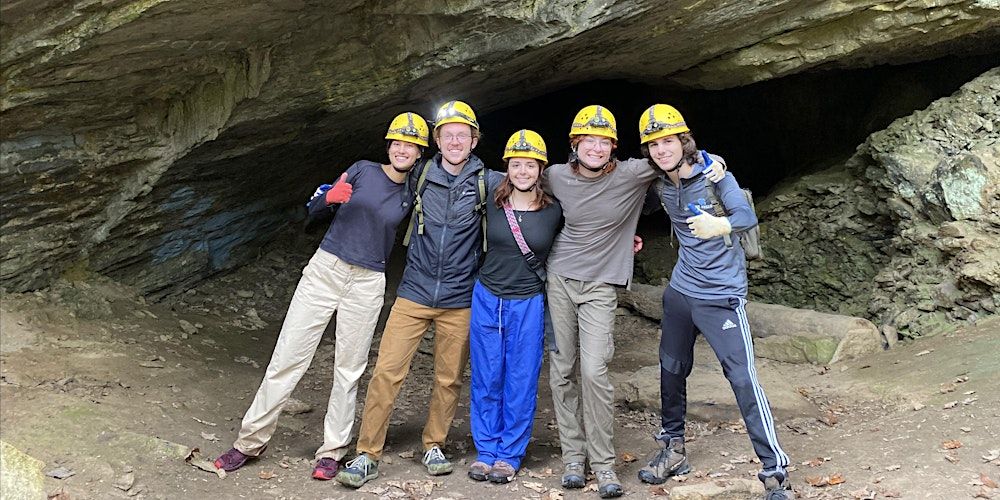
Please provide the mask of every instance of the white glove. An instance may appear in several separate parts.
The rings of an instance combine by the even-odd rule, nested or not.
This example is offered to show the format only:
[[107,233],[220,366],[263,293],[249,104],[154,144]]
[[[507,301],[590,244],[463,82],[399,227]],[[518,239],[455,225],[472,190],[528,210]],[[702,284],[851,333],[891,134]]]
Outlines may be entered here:
[[719,161],[712,161],[705,173],[706,177],[712,182],[717,183],[721,181],[725,177],[726,171]]
[[717,217],[703,212],[698,215],[687,218],[686,220],[693,235],[698,238],[705,240],[730,234],[733,229],[727,217]]

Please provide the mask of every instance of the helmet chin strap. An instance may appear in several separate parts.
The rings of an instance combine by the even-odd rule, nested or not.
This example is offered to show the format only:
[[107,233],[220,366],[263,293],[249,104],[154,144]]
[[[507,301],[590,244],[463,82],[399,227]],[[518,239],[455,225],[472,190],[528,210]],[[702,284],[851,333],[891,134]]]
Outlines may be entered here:
[[683,156],[675,165],[674,167],[664,170],[668,173],[674,172],[678,170],[682,165],[683,161]]

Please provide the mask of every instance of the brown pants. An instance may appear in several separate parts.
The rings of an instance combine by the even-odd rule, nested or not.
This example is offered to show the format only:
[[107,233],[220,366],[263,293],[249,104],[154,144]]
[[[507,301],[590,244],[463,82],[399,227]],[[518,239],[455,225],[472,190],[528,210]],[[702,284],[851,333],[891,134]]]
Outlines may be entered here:
[[412,359],[424,334],[431,322],[435,323],[434,371],[435,381],[430,404],[428,418],[423,431],[424,450],[443,445],[456,410],[462,383],[462,376],[469,354],[469,332],[470,308],[448,309],[427,307],[403,298],[397,298],[392,307],[379,348],[375,369],[368,387],[357,447],[358,453],[366,453],[379,460],[383,452],[390,416],[402,384],[409,371]]

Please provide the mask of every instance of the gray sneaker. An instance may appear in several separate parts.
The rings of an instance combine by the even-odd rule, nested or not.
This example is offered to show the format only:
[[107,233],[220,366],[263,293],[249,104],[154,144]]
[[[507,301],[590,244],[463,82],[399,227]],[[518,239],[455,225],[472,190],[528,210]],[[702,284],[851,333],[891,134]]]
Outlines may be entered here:
[[789,483],[786,476],[780,472],[761,478],[764,484],[765,492],[764,500],[795,500],[795,496]]
[[598,482],[598,491],[600,498],[611,498],[623,496],[623,489],[621,484],[617,477],[616,473],[612,470],[599,470],[595,472]]
[[574,489],[583,488],[585,485],[585,464],[582,462],[571,462],[566,464],[565,465],[565,470],[561,480],[562,487],[568,489]]
[[439,447],[435,446],[426,451],[422,461],[426,467],[429,474],[433,476],[450,474],[453,470],[452,464],[445,456]]
[[655,436],[656,443],[662,448],[654,454],[645,466],[638,473],[638,477],[642,482],[650,484],[663,484],[669,477],[689,473],[691,469],[686,456],[683,437],[668,438],[664,436]]
[[369,455],[362,453],[354,459],[348,462],[336,475],[335,479],[340,483],[353,488],[359,488],[369,481],[378,477],[378,462],[371,459]]

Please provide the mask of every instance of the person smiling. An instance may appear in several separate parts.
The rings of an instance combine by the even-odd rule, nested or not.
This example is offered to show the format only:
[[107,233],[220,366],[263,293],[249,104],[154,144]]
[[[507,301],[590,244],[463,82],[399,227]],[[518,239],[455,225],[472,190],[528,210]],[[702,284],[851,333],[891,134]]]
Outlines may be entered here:
[[[648,187],[659,176],[646,159],[616,160],[613,154],[617,146],[616,118],[604,106],[592,105],[579,110],[569,132],[571,152],[570,162],[546,168],[543,178],[547,188],[561,203],[565,222],[555,240],[548,259],[547,299],[554,329],[554,349],[550,356],[550,381],[565,468],[562,480],[563,488],[583,488],[585,484],[585,463],[589,461],[598,481],[598,493],[603,498],[622,496],[624,492],[613,468],[615,457],[613,446],[613,387],[609,379],[607,365],[614,353],[614,312],[617,307],[616,286],[627,286],[633,276],[633,254],[642,247],[635,231]],[[719,161],[710,161],[707,167],[716,178],[721,178],[723,171]],[[578,389],[574,374],[579,353],[580,384]]]
[[245,415],[234,447],[216,459],[215,466],[226,471],[234,471],[261,454],[274,433],[280,413],[291,393],[309,366],[329,321],[337,313],[333,385],[324,422],[324,443],[317,451],[313,477],[322,480],[333,479],[347,450],[354,422],[358,382],[366,367],[373,334],[382,305],[385,288],[385,266],[395,240],[396,228],[409,211],[412,203],[412,192],[404,189],[408,175],[428,145],[428,124],[416,113],[402,113],[393,119],[386,134],[388,165],[362,160],[350,166],[329,190],[316,194],[309,204],[310,216],[333,215],[333,219],[318,249],[304,269],[291,301],[272,356],[255,397]]
[[671,477],[691,471],[685,448],[686,380],[692,369],[694,341],[700,331],[714,351],[731,386],[747,429],[747,433],[763,468],[757,477],[765,484],[765,500],[790,500],[795,497],[788,480],[789,459],[778,442],[770,406],[756,375],[752,339],[745,308],[748,285],[744,252],[740,240],[740,233],[756,225],[758,220],[734,176],[728,172],[717,185],[707,182],[694,139],[682,115],[672,105],[656,104],[647,109],[640,118],[639,127],[643,152],[663,174],[653,191],[657,194],[679,243],[678,259],[664,293],[660,344],[661,428],[655,436],[657,450],[637,475],[644,483],[661,484]]
[[537,132],[522,129],[514,133],[507,142],[503,153],[507,174],[494,191],[486,208],[488,250],[473,289],[470,332],[471,360],[470,416],[472,435],[478,454],[467,475],[474,480],[507,483],[513,479],[519,469],[531,436],[537,396],[537,385],[543,357],[545,261],[562,218],[560,204],[541,190],[540,176],[548,161],[545,143]]
[[434,385],[422,438],[424,449],[423,463],[430,475],[450,474],[454,468],[442,450],[457,407],[465,365],[469,355],[469,325],[473,286],[482,250],[481,216],[487,186],[497,186],[504,174],[486,170],[481,160],[472,153],[479,141],[479,125],[471,107],[462,101],[448,101],[437,110],[433,135],[440,152],[423,166],[415,186],[415,202],[408,233],[410,239],[405,269],[379,347],[375,369],[368,387],[357,445],[358,454],[335,478],[348,487],[358,488],[379,475],[379,466],[395,401],[420,342],[429,326],[434,322]]

